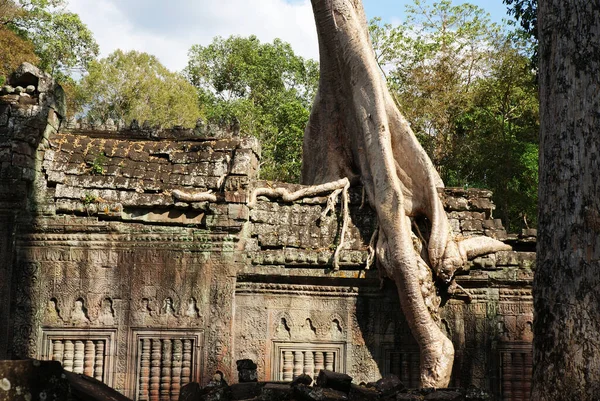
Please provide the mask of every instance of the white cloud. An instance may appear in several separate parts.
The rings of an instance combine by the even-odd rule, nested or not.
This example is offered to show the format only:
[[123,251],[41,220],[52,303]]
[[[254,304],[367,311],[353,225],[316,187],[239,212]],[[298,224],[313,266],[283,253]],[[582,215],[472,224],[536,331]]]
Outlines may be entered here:
[[117,49],[143,51],[157,56],[163,64],[172,70],[181,70],[187,65],[187,52],[193,44],[208,45],[216,35],[226,37],[233,35],[247,36],[256,35],[262,42],[271,42],[274,38],[279,38],[291,44],[296,54],[309,58],[318,59],[318,48],[316,30],[310,0],[223,0],[217,1],[199,0],[70,0],[68,9],[78,14],[82,20],[93,32],[101,50],[101,56],[105,56]]

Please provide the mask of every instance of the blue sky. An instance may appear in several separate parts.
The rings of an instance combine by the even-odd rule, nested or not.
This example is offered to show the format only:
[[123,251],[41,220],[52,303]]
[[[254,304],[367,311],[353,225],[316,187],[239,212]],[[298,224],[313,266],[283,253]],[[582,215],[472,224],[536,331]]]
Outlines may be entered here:
[[[405,8],[406,4],[412,4],[413,0],[363,0],[363,4],[365,8],[368,18],[379,17],[383,18],[387,23],[395,20],[403,20],[405,16]],[[506,5],[500,0],[470,0],[469,3],[476,5],[485,10],[490,14],[492,21],[501,23],[503,18],[508,18],[506,12]],[[460,4],[465,2],[455,0],[453,4]],[[431,4],[434,1],[427,1]]]
[[[142,51],[155,55],[169,70],[180,71],[187,65],[187,52],[193,44],[208,45],[215,36],[227,37],[231,35],[247,36],[254,35],[264,42],[272,42],[276,37],[289,42],[296,53],[307,58],[318,59],[318,47],[315,27],[310,0],[101,0],[68,0],[70,10],[78,14],[93,33],[100,46],[101,56],[105,57],[117,49]],[[403,21],[405,15],[405,5],[413,0],[363,0],[368,19],[380,16],[387,22]],[[470,0],[491,14],[492,20],[500,23],[506,16],[506,9],[501,0]],[[431,5],[434,0],[421,0]],[[460,0],[454,0],[455,4],[465,3]]]

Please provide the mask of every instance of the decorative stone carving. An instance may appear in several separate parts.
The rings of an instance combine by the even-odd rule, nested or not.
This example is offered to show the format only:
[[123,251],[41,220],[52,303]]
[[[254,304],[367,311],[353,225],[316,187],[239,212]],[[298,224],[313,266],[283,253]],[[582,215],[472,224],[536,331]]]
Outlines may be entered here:
[[[326,212],[327,198],[312,198],[293,203],[258,200],[254,209],[247,206],[248,195],[254,184],[261,152],[255,139],[198,139],[180,131],[156,132],[156,139],[140,132],[76,131],[42,136],[24,129],[28,116],[43,110],[11,107],[9,115],[0,98],[0,128],[6,143],[0,177],[2,184],[0,212],[23,216],[5,228],[1,256],[15,262],[6,276],[16,285],[6,304],[15,307],[0,314],[9,317],[11,339],[0,341],[7,355],[60,360],[67,368],[95,377],[140,400],[175,400],[181,387],[192,380],[206,380],[218,369],[230,379],[234,360],[248,358],[256,361],[260,380],[296,377],[300,372],[314,376],[319,369],[347,370],[357,381],[375,381],[385,372],[398,372],[406,383],[414,382],[410,367],[417,358],[396,298],[387,296],[375,270],[365,271],[366,250],[375,222],[370,207],[361,208],[361,189],[350,189],[350,220],[345,247],[340,253],[341,271],[330,272],[333,240],[341,227],[336,208]],[[504,252],[477,259],[457,281],[466,289],[462,296],[453,296],[444,308],[444,317],[462,361],[469,360],[472,377],[484,383],[490,368],[489,344],[530,342],[532,269],[535,255],[531,252]],[[482,230],[497,235],[503,228],[489,217],[489,193],[447,189],[442,196],[453,209],[448,215],[463,235]],[[203,192],[211,190],[216,202],[179,202],[169,191],[184,188]],[[102,174],[90,174],[90,165],[103,153]],[[508,372],[508,363],[520,366],[518,356],[504,357],[503,371]],[[13,138],[9,126],[19,126],[19,138]],[[505,383],[506,390],[518,395],[517,389]],[[37,199],[31,210],[26,199]],[[531,250],[532,242],[518,244]],[[211,352],[203,353],[204,341]],[[36,192],[31,195],[23,182]],[[221,173],[230,173],[224,181]]]
[[60,311],[58,307],[56,298],[51,298],[48,302],[44,322],[49,325],[60,323],[63,319],[60,315]]
[[290,381],[302,374],[307,374],[312,377],[316,377],[321,369],[345,373],[345,359],[344,348],[342,344],[295,343],[275,342],[273,354],[274,356],[274,367],[271,380]]
[[114,325],[115,312],[113,308],[113,302],[111,298],[103,298],[100,309],[100,313],[98,318],[98,322],[102,325],[110,326]]
[[416,388],[420,386],[420,378],[419,363],[420,357],[418,348],[399,349],[399,350],[386,346],[383,351],[384,355],[384,370],[383,375],[392,374],[396,375],[408,388]]
[[71,321],[75,323],[89,323],[89,318],[87,315],[87,310],[85,306],[85,302],[83,298],[79,298],[75,300],[71,314]]
[[317,330],[314,326],[311,319],[307,318],[305,321],[304,325],[302,327],[302,331],[301,335],[304,337],[308,338],[308,339],[316,337],[317,331]]
[[201,338],[200,333],[190,333],[173,331],[161,332],[155,332],[148,330],[136,330],[131,336],[136,345],[133,350],[136,363],[131,368],[133,372],[131,386],[133,392],[130,396],[136,400],[159,401],[169,401],[178,399],[181,388],[191,381],[197,381],[200,374],[201,346]]
[[291,328],[293,325],[290,315],[286,313],[278,316],[276,320],[275,337],[278,338],[286,338],[291,339]]
[[43,331],[42,340],[42,353],[36,357],[40,359],[60,361],[65,370],[83,374],[112,385],[114,372],[113,364],[115,357],[115,331],[80,330],[76,329],[62,330],[51,329]]
[[503,400],[512,401],[516,401],[529,400],[531,388],[532,366],[532,348],[531,344],[523,343],[505,343],[500,346],[500,365],[501,395]]
[[191,297],[188,302],[188,306],[186,310],[185,315],[192,318],[196,318],[199,317],[199,312],[196,299],[193,297]]
[[172,297],[168,297],[164,299],[163,306],[160,312],[166,315],[176,315],[176,313],[174,303]]

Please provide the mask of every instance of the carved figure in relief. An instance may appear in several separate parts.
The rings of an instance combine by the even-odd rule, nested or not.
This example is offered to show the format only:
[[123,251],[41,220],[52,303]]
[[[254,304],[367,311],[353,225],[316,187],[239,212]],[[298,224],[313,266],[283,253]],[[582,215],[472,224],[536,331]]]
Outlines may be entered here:
[[98,320],[99,323],[103,325],[114,325],[114,321],[115,313],[113,307],[113,302],[111,298],[106,298],[102,300]]
[[170,315],[175,316],[176,314],[175,308],[173,303],[173,299],[170,297],[166,297],[168,298],[165,298],[161,312],[166,315]]
[[305,321],[304,325],[302,327],[302,335],[307,338],[310,339],[316,337],[317,331],[317,330],[314,326],[311,319],[307,318]]
[[46,324],[54,324],[59,322],[63,320],[61,316],[60,315],[60,310],[58,307],[58,303],[56,298],[52,298],[48,301],[46,310],[45,319]]
[[331,328],[330,333],[331,331],[331,337],[334,339],[338,339],[343,337],[343,331],[339,320],[335,318],[331,321]]
[[188,302],[188,306],[186,310],[185,315],[192,318],[198,318],[199,316],[199,310],[197,306],[197,302],[195,298],[191,297]]
[[71,314],[71,321],[75,323],[89,323],[89,319],[83,298],[78,298],[75,302]]
[[155,312],[153,311],[157,310],[153,307],[153,303],[147,298],[142,298],[141,302],[140,303],[140,310],[143,314],[147,314],[151,316],[154,316]]
[[281,317],[278,322],[278,324],[275,332],[275,336],[279,338],[283,337],[289,339],[291,338],[291,330],[288,324],[288,320],[284,317]]

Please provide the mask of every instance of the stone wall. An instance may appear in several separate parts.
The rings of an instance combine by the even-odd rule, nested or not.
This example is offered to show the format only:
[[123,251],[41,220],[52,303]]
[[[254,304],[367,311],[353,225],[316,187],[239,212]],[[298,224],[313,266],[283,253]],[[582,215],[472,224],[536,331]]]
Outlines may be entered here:
[[[340,240],[340,206],[327,213],[327,194],[290,203],[259,197],[255,204],[249,202],[254,188],[283,186],[293,191],[301,186],[259,181],[260,146],[255,139],[241,137],[230,127],[199,126],[194,130],[163,130],[111,124],[96,126],[61,123],[60,90],[49,78],[33,71],[41,83],[26,102],[12,95],[0,96],[0,223],[2,227],[0,286],[2,296],[0,346],[0,357],[33,357],[58,360],[68,369],[96,377],[136,400],[174,400],[180,388],[190,380],[207,382],[217,370],[235,382],[235,360],[252,358],[258,365],[259,380],[289,380],[301,373],[313,374],[322,368],[348,373],[359,381],[372,381],[392,372],[410,386],[418,385],[418,351],[400,311],[395,285],[373,269],[366,271],[367,246],[375,225],[373,210],[363,205],[360,187],[351,190],[349,231],[340,258],[340,270],[332,270],[333,253]],[[453,386],[480,385],[507,399],[524,399],[531,362],[532,278],[535,242],[534,232],[509,236],[492,214],[494,206],[488,191],[447,189],[440,193],[455,231],[465,235],[489,235],[512,244],[515,250],[481,257],[469,263],[457,278],[460,288],[445,296],[440,323],[457,348]],[[177,190],[210,193],[209,201],[182,202]]]

